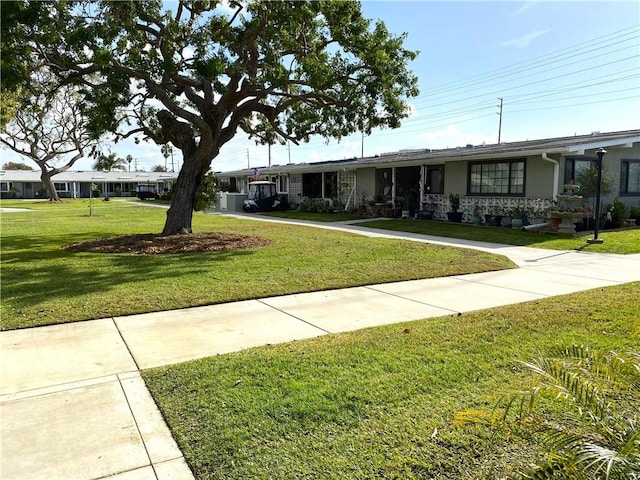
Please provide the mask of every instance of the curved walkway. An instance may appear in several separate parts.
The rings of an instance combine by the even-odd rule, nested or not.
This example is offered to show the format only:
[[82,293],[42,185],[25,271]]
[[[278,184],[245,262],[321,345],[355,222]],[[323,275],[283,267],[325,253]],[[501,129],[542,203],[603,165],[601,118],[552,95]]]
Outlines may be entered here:
[[[626,256],[569,251],[554,251],[377,230],[350,224],[311,224],[320,228],[337,229],[372,236],[407,239],[482,250],[507,256],[518,265],[518,269],[283,296],[179,310],[111,318],[0,333],[1,370],[0,391],[1,436],[0,471],[1,479],[95,479],[109,477],[115,480],[190,479],[192,475],[141,378],[140,370],[272,343],[284,342],[391,323],[454,314],[640,280],[640,255]],[[264,221],[284,221],[251,216]]]

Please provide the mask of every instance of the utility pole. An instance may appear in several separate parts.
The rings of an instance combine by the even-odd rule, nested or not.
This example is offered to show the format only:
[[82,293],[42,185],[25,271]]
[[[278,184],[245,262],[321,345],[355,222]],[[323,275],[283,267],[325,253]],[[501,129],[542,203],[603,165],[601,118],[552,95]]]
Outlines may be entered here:
[[269,143],[268,146],[268,165],[270,168],[271,164],[271,143]]
[[246,151],[247,161],[247,168],[250,168],[250,163],[249,150],[247,147]]
[[288,141],[287,140],[288,152],[288,162],[290,165],[291,161],[290,146],[290,142]]
[[361,158],[364,158],[364,131],[362,131],[361,134]]
[[501,140],[501,129],[502,123],[503,103],[503,98],[499,97],[501,98],[497,98],[500,100],[500,105],[498,106],[500,110],[499,111],[499,125],[498,140],[498,144],[500,144]]

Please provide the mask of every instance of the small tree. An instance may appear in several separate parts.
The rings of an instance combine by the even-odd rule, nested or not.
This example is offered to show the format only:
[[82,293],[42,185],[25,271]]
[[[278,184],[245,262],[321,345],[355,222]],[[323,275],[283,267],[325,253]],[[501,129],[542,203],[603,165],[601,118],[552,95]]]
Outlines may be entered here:
[[[597,165],[592,167],[579,173],[576,179],[576,184],[580,186],[579,192],[583,197],[592,199],[593,215],[595,215],[595,206],[597,189],[598,169]],[[609,170],[603,169],[601,173],[601,185],[600,190],[601,196],[605,196],[609,195],[615,191],[615,188],[619,181],[618,176]]]
[[167,170],[163,165],[159,164],[153,166],[151,171],[154,172],[166,172]]
[[214,206],[217,202],[218,198],[217,194],[218,190],[216,178],[214,172],[208,172],[203,179],[196,193],[196,197],[194,207],[194,211],[203,211]]

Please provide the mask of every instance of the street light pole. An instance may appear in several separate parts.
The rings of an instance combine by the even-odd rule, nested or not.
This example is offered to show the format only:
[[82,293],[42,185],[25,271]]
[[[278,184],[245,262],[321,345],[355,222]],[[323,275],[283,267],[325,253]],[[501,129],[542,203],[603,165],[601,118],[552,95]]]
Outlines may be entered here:
[[602,164],[604,155],[608,152],[603,148],[600,148],[596,153],[598,157],[596,192],[595,221],[594,230],[594,239],[588,239],[586,243],[593,244],[602,244],[603,240],[597,237],[599,233],[600,213],[601,182],[602,174]]

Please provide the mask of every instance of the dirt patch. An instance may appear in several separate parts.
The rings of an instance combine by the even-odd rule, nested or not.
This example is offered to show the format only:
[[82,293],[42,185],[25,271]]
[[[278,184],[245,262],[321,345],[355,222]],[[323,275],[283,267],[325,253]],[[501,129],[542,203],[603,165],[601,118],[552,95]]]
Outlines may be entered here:
[[172,235],[148,234],[138,234],[112,237],[70,244],[63,246],[63,250],[83,252],[106,253],[155,254],[166,254],[236,250],[262,247],[271,244],[270,240],[249,236],[215,232]]

